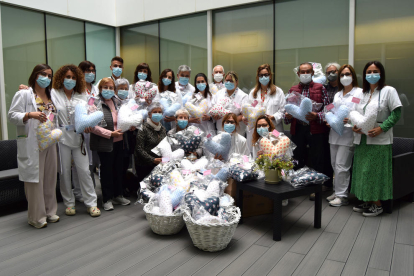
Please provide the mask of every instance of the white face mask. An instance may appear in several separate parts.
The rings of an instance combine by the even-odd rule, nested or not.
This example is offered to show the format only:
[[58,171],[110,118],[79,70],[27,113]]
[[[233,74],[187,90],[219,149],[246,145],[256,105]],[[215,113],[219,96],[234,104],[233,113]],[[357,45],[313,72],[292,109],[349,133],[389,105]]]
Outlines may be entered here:
[[214,80],[217,82],[221,82],[223,79],[223,74],[217,73],[218,74],[214,74]]
[[312,74],[300,74],[300,82],[304,84],[307,84],[311,82],[312,80]]
[[351,84],[353,80],[352,76],[344,76],[340,78],[340,81],[343,86],[347,86]]

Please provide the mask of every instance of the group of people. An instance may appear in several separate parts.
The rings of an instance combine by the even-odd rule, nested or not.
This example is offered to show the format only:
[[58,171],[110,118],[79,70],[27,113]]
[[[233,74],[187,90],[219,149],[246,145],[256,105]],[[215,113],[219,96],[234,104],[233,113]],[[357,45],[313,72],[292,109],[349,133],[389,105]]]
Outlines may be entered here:
[[[153,81],[149,65],[143,62],[136,67],[133,83],[122,77],[124,60],[118,56],[111,59],[112,76],[96,81],[96,66],[91,61],[83,61],[78,65],[64,65],[54,73],[51,67],[45,64],[35,66],[26,85],[21,85],[15,95],[8,114],[10,122],[17,126],[17,134],[19,179],[23,181],[28,202],[28,223],[37,228],[43,228],[50,222],[57,222],[56,182],[60,163],[60,188],[67,215],[76,215],[75,201],[80,200],[86,205],[88,213],[92,216],[100,216],[95,189],[94,173],[99,166],[104,211],[114,210],[114,204],[129,205],[130,201],[123,196],[125,179],[128,168],[133,167],[139,184],[163,159],[152,151],[165,137],[194,125],[218,142],[223,131],[232,135],[230,153],[249,155],[256,158],[263,153],[259,145],[260,139],[269,135],[274,130],[284,132],[283,124],[290,124],[290,138],[296,146],[292,156],[297,162],[296,169],[308,166],[331,177],[335,181],[323,184],[328,188],[333,185],[334,193],[327,198],[331,206],[348,205],[349,184],[351,192],[364,203],[354,206],[354,210],[366,216],[376,216],[382,212],[381,200],[392,199],[392,128],[399,119],[401,112],[401,103],[395,88],[385,85],[385,69],[379,61],[368,62],[364,69],[362,88],[359,88],[354,68],[348,64],[328,63],[325,68],[327,84],[313,82],[313,66],[310,62],[300,64],[297,72],[299,83],[291,88],[287,93],[297,92],[324,106],[354,101],[357,111],[363,115],[367,106],[378,105],[378,116],[376,125],[366,136],[357,125],[350,126],[347,118],[343,121],[347,126],[342,136],[331,130],[325,120],[323,107],[317,112],[311,112],[306,115],[307,123],[299,120],[285,112],[286,96],[274,83],[270,64],[263,64],[257,68],[255,87],[247,94],[238,88],[238,74],[232,70],[226,73],[222,65],[216,65],[212,71],[213,82],[209,84],[207,76],[203,73],[196,74],[191,85],[191,68],[186,65],[180,65],[176,74],[170,69],[163,70],[157,82]],[[192,118],[182,102],[185,95],[206,99],[209,110],[222,99],[228,99],[237,107],[256,100],[266,108],[266,114],[257,118],[254,128],[247,128],[248,122],[239,107],[222,117],[205,114],[200,118]],[[117,126],[119,108],[126,99],[138,99],[133,87],[140,81],[147,81],[157,88],[156,98],[146,100],[145,105],[149,115],[139,130],[133,127],[123,133]],[[87,101],[90,96],[101,99],[105,125],[85,129],[83,134],[76,133],[72,126],[71,115],[78,100]],[[62,140],[58,143],[40,152],[35,131],[36,125],[52,118],[63,131]],[[158,101],[164,97],[182,104],[174,116],[164,116],[164,106]],[[222,156],[210,154],[201,148],[190,153],[198,158],[202,156],[223,160]],[[46,114],[55,114],[54,118]]]

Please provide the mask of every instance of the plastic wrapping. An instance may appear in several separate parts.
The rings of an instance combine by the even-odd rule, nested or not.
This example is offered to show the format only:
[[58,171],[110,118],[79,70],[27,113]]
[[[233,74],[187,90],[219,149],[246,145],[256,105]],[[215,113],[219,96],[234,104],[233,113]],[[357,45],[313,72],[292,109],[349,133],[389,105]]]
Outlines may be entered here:
[[190,181],[184,179],[180,171],[178,170],[173,170],[170,174],[170,180],[172,185],[176,187],[180,187],[187,192],[190,188]]
[[208,160],[205,158],[207,157],[200,157],[202,158],[195,160],[197,161],[191,162],[190,160],[184,159],[181,162],[181,166],[183,170],[188,170],[194,172],[194,171],[198,171],[204,168],[208,165]]
[[192,212],[197,204],[199,206],[203,206],[206,211],[212,215],[217,215],[217,212],[219,208],[219,197],[215,196],[212,196],[201,199],[196,195],[193,193],[189,193],[185,195],[184,200],[187,207]]
[[230,104],[231,100],[228,98],[222,98],[210,109],[209,114],[210,116],[215,117],[213,116],[218,116],[221,118],[222,118],[227,114],[232,112],[226,108]]
[[165,161],[171,161],[180,160],[185,157],[183,156],[185,155],[184,150],[180,149],[173,151],[172,150],[171,146],[168,142],[168,138],[166,136],[153,150],[152,148],[152,152],[164,158],[168,158],[169,159]]
[[203,115],[207,113],[208,109],[208,104],[207,99],[203,99],[199,100],[196,98],[190,100],[185,103],[185,107],[188,111],[191,117],[196,118],[201,118]]
[[[90,127],[94,127],[98,125],[103,120],[104,116],[103,112],[96,109],[94,105],[90,105],[85,102],[81,102],[77,103],[75,107],[75,129],[78,134],[83,133],[86,128]],[[94,99],[92,96],[90,99]]]
[[344,129],[344,119],[348,117],[350,112],[350,108],[345,104],[341,105],[334,105],[333,104],[334,108],[326,111],[325,115],[325,119],[332,129],[341,136],[342,136]]
[[126,104],[121,105],[121,106],[118,113],[118,117],[117,126],[119,130],[120,128],[122,132],[128,131],[131,127],[135,127],[139,129],[143,128],[142,127],[143,119],[142,114],[138,111],[139,106],[134,99],[130,99]]
[[312,184],[322,184],[326,181],[330,179],[329,177],[305,166],[305,167],[302,168],[296,171],[291,170],[286,172],[285,170],[284,174],[283,179],[288,182],[294,187],[299,187],[306,186]]
[[[87,106],[88,111],[88,115],[99,111],[103,113],[102,104],[102,100],[98,97],[90,97],[88,100],[88,108]],[[107,125],[107,124],[104,118],[102,116],[102,120],[98,123],[98,126],[102,127],[106,127]]]
[[201,145],[202,147],[202,137],[204,133],[198,127],[194,126],[190,126],[185,129],[176,133],[176,134],[172,135],[172,137],[177,141],[171,141],[169,140],[170,143],[175,144],[177,143],[178,147],[182,148],[185,152],[187,154],[191,152],[195,152]]
[[55,115],[47,110],[46,110],[42,112],[45,113],[47,120],[43,123],[39,123],[41,122],[37,120],[33,120],[35,121],[36,135],[38,142],[39,151],[42,151],[54,144],[61,141],[62,137],[62,130],[56,128],[56,124],[54,122],[57,118]]
[[259,102],[255,100],[245,104],[242,107],[242,113],[245,118],[247,118],[248,122],[248,128],[252,130],[255,126],[258,117],[266,114],[266,109],[261,101]]
[[235,165],[231,166],[229,171],[230,175],[230,177],[237,181],[238,182],[244,182],[256,179],[259,175],[258,172],[253,170],[253,168],[246,168],[239,164],[240,165]]
[[135,84],[134,89],[136,97],[138,97],[145,100],[151,101],[157,94],[157,89],[156,85],[148,81],[142,80],[140,80]]
[[361,129],[361,132],[367,135],[369,131],[373,129],[377,120],[377,113],[378,107],[375,105],[367,105],[365,109],[365,115],[363,115],[357,111],[351,111],[349,115],[349,118],[354,126]]
[[216,142],[211,139],[211,137],[206,138],[206,141],[204,142],[204,146],[211,154],[216,155],[216,154],[221,155],[224,160],[227,160],[228,158],[231,147],[231,135],[225,132],[221,133],[221,138],[219,143]]
[[309,124],[309,121],[305,118],[308,113],[312,112],[312,101],[308,98],[303,96],[296,92],[294,92],[289,94],[286,98],[287,105],[286,103],[285,108],[285,109],[287,113],[293,116],[293,117]]

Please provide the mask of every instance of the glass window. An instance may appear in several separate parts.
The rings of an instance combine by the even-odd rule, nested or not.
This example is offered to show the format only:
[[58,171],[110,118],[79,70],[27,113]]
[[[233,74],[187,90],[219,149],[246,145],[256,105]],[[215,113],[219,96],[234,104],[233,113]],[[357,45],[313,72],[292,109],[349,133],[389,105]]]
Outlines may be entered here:
[[144,24],[121,27],[121,56],[124,60],[124,72],[123,76],[131,82],[134,80],[134,73],[137,65],[144,62],[148,64],[151,70],[153,82],[157,84],[159,75],[159,51],[158,28],[158,23],[151,23],[147,24]]
[[[239,87],[248,94],[255,85],[257,68],[262,64],[267,63],[273,67],[273,3],[268,4],[258,5],[239,8],[222,10],[213,12],[213,65],[223,65],[226,72],[231,70],[236,72],[239,77]],[[210,75],[213,68],[208,68]]]
[[86,59],[90,61],[95,64],[97,73],[96,76],[96,80],[102,79],[103,77],[107,77],[111,75],[111,72],[109,68],[110,64],[110,60],[114,57],[116,53],[115,44],[115,28],[107,26],[86,22],[85,25],[86,47]]
[[[39,12],[1,5],[1,21],[3,49],[5,86],[6,108],[8,113],[12,99],[20,84],[27,84],[30,75],[33,69],[37,64],[46,63],[45,34],[44,25],[44,14]],[[8,139],[16,139],[16,126],[8,122]]]
[[52,15],[46,15],[46,26],[47,46],[48,64],[52,67],[55,72],[57,70],[62,66],[66,64],[71,64],[78,65],[81,61],[85,60],[85,51],[84,28],[84,22]]
[[328,62],[336,62],[340,64],[348,63],[349,11],[349,1],[339,0],[296,0],[288,1],[276,0],[275,5],[275,49],[276,71],[276,85],[282,88],[286,94],[292,85],[298,84],[299,80],[293,69],[303,62],[314,62],[321,63],[323,69]]
[[176,75],[179,66],[185,64],[191,67],[192,71],[192,75],[190,81],[191,84],[195,84],[193,78],[198,72],[207,73],[207,18],[206,13],[193,15],[178,17],[178,18],[163,20],[160,23],[160,49],[161,71],[167,68],[172,69]]
[[414,124],[410,121],[414,114],[414,106],[413,108],[414,93],[412,90],[412,83],[414,68],[414,1],[410,0],[397,0],[391,1],[379,0],[356,1],[355,57],[355,69],[359,77],[358,82],[362,87],[362,79],[363,69],[366,63],[373,60],[378,60],[384,65],[386,72],[386,84],[395,87],[398,92],[401,101],[403,105],[401,118],[394,128],[394,136],[414,138]]

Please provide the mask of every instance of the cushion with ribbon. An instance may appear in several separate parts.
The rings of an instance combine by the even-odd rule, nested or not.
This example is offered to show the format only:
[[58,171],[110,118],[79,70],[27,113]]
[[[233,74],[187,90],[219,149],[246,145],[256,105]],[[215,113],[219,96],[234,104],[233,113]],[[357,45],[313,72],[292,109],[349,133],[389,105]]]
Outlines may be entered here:
[[176,187],[181,187],[183,190],[187,192],[188,191],[190,187],[190,183],[187,181],[185,181],[181,174],[178,170],[175,170],[170,173],[170,175],[171,183]]
[[343,120],[348,116],[350,111],[348,107],[345,105],[341,105],[335,113],[329,112],[325,115],[325,118],[327,122],[333,130],[341,136],[342,136],[344,129],[344,125]]
[[291,115],[295,118],[300,120],[309,124],[309,121],[305,118],[308,113],[313,111],[312,110],[312,102],[309,98],[305,97],[301,102],[299,107],[293,104],[286,104],[285,107],[286,112]]
[[152,100],[156,95],[157,93],[157,89],[155,85],[148,81],[143,81],[139,80],[135,85],[135,90],[136,96],[140,97],[140,98],[148,100]]
[[83,133],[85,129],[89,127],[93,127],[97,126],[99,122],[103,119],[104,116],[102,111],[96,111],[88,115],[87,112],[86,106],[83,104],[77,104],[75,107],[75,129],[78,134]]
[[248,122],[248,125],[249,129],[253,129],[254,128],[258,117],[266,114],[266,108],[261,105],[257,105],[253,106],[250,104],[244,104],[242,107],[242,113],[245,118],[247,118]]
[[290,140],[287,136],[283,136],[277,141],[276,139],[274,142],[278,141],[277,142],[275,146],[269,139],[268,139],[264,137],[260,139],[260,148],[263,152],[265,154],[277,155],[276,156],[287,154],[286,153],[290,146]]
[[49,120],[47,120],[47,121],[38,125],[37,128],[36,134],[38,142],[39,151],[42,151],[54,144],[60,141],[61,138],[63,133],[60,129],[53,129],[53,123]]
[[372,107],[372,104],[371,106],[367,106],[365,110],[365,115],[363,115],[357,111],[351,111],[349,115],[349,119],[351,120],[352,124],[357,126],[357,128],[361,128],[362,133],[366,134],[367,135],[369,131],[373,129],[375,125],[377,116],[377,108]]
[[181,165],[182,169],[186,170],[195,171],[201,170],[207,166],[208,162],[207,158],[203,157],[201,158],[196,160],[194,163],[189,160],[185,159],[184,158],[181,162]]
[[167,190],[162,190],[159,197],[159,212],[164,215],[171,215],[173,211],[173,209],[170,192]]
[[143,118],[140,112],[137,111],[138,106],[135,101],[134,99],[130,99],[127,104],[122,105],[118,113],[117,128],[122,130],[121,131],[123,132],[128,131],[132,126],[137,127],[141,124],[142,124]]
[[226,182],[228,178],[229,170],[227,167],[224,167],[219,170],[219,172],[215,175],[213,175],[213,178],[220,180],[224,182]]
[[166,140],[164,140],[158,145],[157,146],[159,149],[162,157],[166,157],[170,159],[170,161],[181,159],[183,158],[185,154],[183,149],[178,149],[174,151],[172,151],[171,146]]
[[231,146],[231,135],[228,133],[223,133],[225,132],[221,133],[221,138],[219,143],[216,142],[211,139],[207,139],[207,140],[204,144],[205,148],[211,153],[214,155],[218,154],[222,156],[225,161],[226,159],[227,161]]
[[221,118],[225,116],[226,114],[231,113],[231,111],[225,108],[230,102],[230,99],[228,98],[222,98],[210,109],[209,114],[210,116],[214,116],[218,115]]
[[219,208],[219,197],[215,196],[213,196],[209,197],[204,200],[200,200],[196,195],[190,193],[185,195],[185,201],[187,205],[191,211],[192,212],[196,204],[202,206],[206,211],[212,215],[217,215],[217,212]]
[[208,103],[206,99],[203,99],[202,101],[197,104],[193,104],[192,102],[187,102],[185,105],[185,107],[188,111],[191,117],[197,118],[201,118],[203,115],[207,113],[208,107]]
[[185,138],[183,135],[177,134],[175,137],[179,143],[181,148],[185,151],[185,153],[195,152],[199,147],[202,140],[201,136],[193,136],[190,138]]
[[164,117],[166,116],[170,117],[174,117],[177,110],[178,110],[181,108],[181,104],[177,102],[175,103],[170,104],[170,101],[166,98],[161,98],[159,102],[163,106],[164,110],[164,114],[163,112]]
[[258,173],[253,171],[252,169],[246,169],[242,168],[238,165],[232,165],[234,166],[230,167],[230,177],[237,181],[238,182],[244,182],[255,179],[258,177]]

